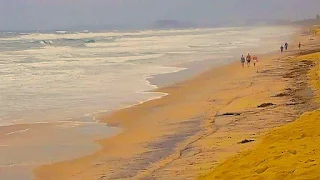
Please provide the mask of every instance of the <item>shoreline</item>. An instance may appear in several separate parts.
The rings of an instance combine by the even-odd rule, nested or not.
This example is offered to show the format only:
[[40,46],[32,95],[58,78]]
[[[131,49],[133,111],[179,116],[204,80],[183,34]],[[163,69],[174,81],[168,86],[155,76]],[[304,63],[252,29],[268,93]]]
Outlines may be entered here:
[[[89,115],[85,115],[81,117],[67,120],[63,120],[51,122],[45,122],[23,123],[12,124],[1,126],[0,127],[1,130],[0,137],[6,140],[11,138],[11,136],[30,132],[34,133],[38,133],[42,131],[41,128],[48,129],[53,126],[63,126],[63,124],[67,125],[80,124],[94,124],[102,126],[107,125],[111,129],[115,128],[119,128],[119,130],[107,133],[107,136],[103,137],[92,138],[91,142],[86,144],[92,148],[93,150],[84,153],[78,152],[76,156],[69,156],[66,152],[64,156],[63,154],[64,159],[58,158],[53,158],[50,162],[54,162],[67,161],[87,156],[91,154],[100,150],[101,148],[97,142],[101,139],[104,139],[115,136],[124,131],[122,127],[115,124],[111,126],[107,123],[100,119],[106,115],[111,114],[115,111],[119,111],[133,107],[141,105],[141,104],[160,99],[169,95],[169,94],[157,90],[167,85],[160,83],[153,83],[158,81],[158,76],[167,76],[169,77],[176,74],[180,75],[181,71],[183,71],[192,75],[189,77],[183,77],[183,79],[178,82],[183,82],[183,80],[186,80],[199,74],[199,73],[204,71],[200,68],[195,72],[188,67],[184,65],[182,65],[176,68],[181,68],[181,70],[176,72],[154,75],[150,77],[145,78],[149,85],[153,87],[153,89],[149,91],[142,91],[136,93],[152,93],[159,94],[159,96],[135,103],[118,108],[113,110],[103,111]],[[15,171],[21,172],[26,179],[33,179],[30,174],[25,171],[30,171],[30,169],[34,169],[36,166],[48,164],[49,160],[45,163],[36,162],[35,165],[31,163],[25,163],[21,164],[17,163],[9,164],[7,165],[3,164],[2,171],[14,177]],[[217,62],[213,68],[218,68],[225,65],[231,62],[227,62],[221,63]],[[87,116],[93,118],[92,122],[88,122],[80,119],[87,118]],[[12,145],[0,145],[0,147],[9,147]],[[195,64],[199,63],[199,62],[191,62],[191,64]],[[204,64],[209,63],[201,61],[200,63]],[[170,82],[171,85],[177,83],[177,82]],[[64,132],[62,128],[60,132]],[[94,144],[95,148],[93,148]]]
[[[8,139],[10,135],[18,134],[23,133],[30,133],[24,130],[30,131],[30,130],[34,133],[38,133],[41,128],[49,129],[52,126],[59,126],[63,124],[92,124],[96,124],[102,126],[107,125],[110,129],[117,128],[121,129],[114,132],[107,133],[108,135],[104,137],[96,138],[92,138],[92,142],[87,144],[88,146],[92,147],[92,145],[96,146],[99,144],[95,143],[100,139],[104,139],[110,137],[115,136],[124,131],[125,130],[117,125],[110,126],[100,118],[117,111],[141,105],[141,104],[160,99],[169,95],[170,94],[158,91],[159,88],[167,86],[162,83],[154,83],[158,81],[158,76],[165,76],[165,79],[171,76],[177,75],[179,76],[182,71],[192,75],[188,77],[184,77],[177,82],[181,82],[195,76],[199,74],[199,72],[203,72],[203,68],[198,68],[198,70],[194,72],[186,65],[181,64],[180,66],[176,67],[182,69],[178,71],[162,74],[153,75],[144,79],[151,88],[152,86],[152,90],[148,91],[140,91],[135,93],[148,94],[159,94],[159,95],[149,99],[135,103],[111,110],[105,111],[107,112],[102,111],[96,112],[89,115],[84,115],[78,118],[73,118],[68,120],[64,120],[49,122],[41,122],[21,123],[11,124],[0,126],[1,131],[0,138]],[[16,170],[25,174],[24,177],[30,177],[26,179],[34,179],[26,172],[22,172],[26,169],[34,169],[34,167],[28,167],[31,165],[21,165],[17,164],[7,165],[3,165],[2,169],[12,169],[12,167],[17,166]],[[101,147],[99,146],[88,152],[84,153],[77,153],[77,156],[64,156],[63,161],[67,161],[89,155],[95,152],[100,150]],[[229,64],[230,62],[219,62],[213,63],[214,68],[219,68],[225,64]],[[92,122],[84,121],[80,119],[87,118],[88,117],[92,117]],[[51,162],[59,162],[63,159],[57,158]],[[0,145],[0,147],[8,147],[12,145]],[[200,61],[201,64],[209,64],[205,61]],[[170,85],[177,83],[173,81],[166,81],[171,83]],[[191,64],[196,64],[200,62],[191,62]],[[26,166],[28,168],[24,168],[21,166]],[[48,163],[48,162],[41,164],[44,165]],[[60,132],[63,132],[62,128]],[[8,170],[11,171],[16,171],[14,170]],[[37,161],[37,166],[39,165]],[[10,174],[15,174],[11,172]],[[20,166],[23,168],[19,168]]]
[[[72,113],[63,113],[60,108],[61,112],[53,110],[50,109],[44,110],[46,112],[41,112],[42,110],[39,111],[42,113],[38,113],[37,110],[33,111],[21,111],[21,115],[20,113],[15,113],[20,115],[15,115],[14,110],[12,110],[13,113],[8,112],[8,117],[4,117],[2,120],[11,123],[8,121],[14,119],[18,119],[17,123],[26,123],[30,122],[35,120],[38,120],[38,117],[42,117],[49,121],[65,120],[71,117],[74,119],[79,118],[79,114],[83,115],[85,114],[80,114],[83,112],[87,114],[93,114],[101,112],[105,112],[105,109],[108,109],[108,111],[111,111],[131,105],[135,105],[136,103],[140,103],[140,98],[144,101],[148,101],[149,99],[148,98],[144,98],[138,95],[136,99],[134,95],[131,101],[124,101],[124,103],[115,103],[111,105],[113,106],[94,106],[96,107],[87,106],[90,110],[86,109],[81,106],[81,110],[77,111],[71,107],[68,108],[72,109]],[[291,26],[265,26],[273,29],[278,27],[281,31],[282,28],[286,29],[287,28],[291,28]],[[174,62],[172,67],[180,67],[180,64],[183,63],[182,61],[177,63]],[[182,80],[189,78],[198,74],[203,71],[198,71],[197,73],[193,73],[193,74],[186,78],[182,78]],[[153,87],[148,88],[150,83],[148,81],[144,81],[148,84],[147,88],[140,88],[141,89],[145,89],[146,92],[149,89],[153,89]],[[237,41],[231,46],[237,46],[241,47],[243,45]],[[169,72],[170,76],[180,76],[178,75],[174,75],[170,73]],[[147,80],[150,79],[155,79],[153,78],[145,77]],[[210,59],[212,57],[206,56],[205,57]],[[286,30],[291,32],[288,33],[292,33],[294,31]],[[171,67],[171,63],[170,62],[168,67]],[[170,82],[167,84],[175,84],[171,82]],[[252,44],[250,40],[248,44]],[[77,107],[76,103],[73,107]],[[217,31],[220,33],[225,33],[223,32]],[[223,43],[218,45],[224,45],[224,43]],[[292,27],[292,29],[296,28],[297,27]],[[281,34],[281,36],[286,36],[282,34]],[[194,51],[191,48],[190,51]],[[227,59],[224,56],[223,59]],[[199,62],[200,65],[203,62]],[[53,115],[49,115],[47,114],[52,114],[53,112]],[[234,53],[236,54],[237,57],[238,53]],[[230,53],[233,51],[231,49]],[[171,72],[171,70],[166,71]],[[252,28],[256,28],[254,27],[249,27]],[[249,46],[253,46],[255,45],[251,45]],[[251,48],[255,48],[257,47],[253,47]],[[261,27],[265,28],[264,26]],[[240,28],[241,30],[241,27],[237,27]],[[157,76],[158,78],[158,75],[154,75]],[[260,28],[259,26],[258,29]],[[151,85],[153,84],[152,82]],[[57,116],[58,118],[55,117]],[[21,122],[20,121],[21,118]]]
[[[230,69],[237,69],[242,72],[239,63],[235,62],[222,67],[214,68],[197,76],[180,83],[177,83],[170,87],[165,87],[157,89],[156,91],[168,93],[168,95],[160,99],[148,101],[128,109],[122,109],[107,115],[105,122],[114,126],[119,126],[124,128],[126,132],[116,137],[98,141],[103,146],[102,150],[92,155],[75,160],[49,165],[43,166],[36,170],[37,179],[44,179],[52,175],[56,179],[63,179],[71,175],[80,178],[98,177],[99,174],[101,179],[116,178],[136,178],[147,177],[155,171],[160,169],[164,166],[171,160],[175,158],[177,150],[185,141],[198,142],[192,140],[209,132],[202,132],[203,128],[212,122],[209,117],[202,113],[194,116],[202,110],[208,102],[202,104],[198,104],[199,107],[189,110],[194,112],[185,112],[176,114],[165,108],[166,105],[175,100],[174,96],[179,96],[179,90],[183,89],[190,95],[191,91],[195,91],[195,87],[188,89],[185,87],[202,77],[202,81],[206,82],[207,78],[216,73],[215,70],[221,75],[224,71],[231,72]],[[149,155],[153,157],[156,156],[163,156],[167,158],[154,159],[154,162],[150,162],[152,167],[141,167],[141,172],[126,172],[121,171],[123,167],[122,163],[132,166],[130,159],[136,159],[135,154],[140,154],[157,153],[156,151],[162,151],[156,147],[167,143],[170,148],[165,154]],[[159,119],[148,125],[148,121],[143,116],[153,116],[148,113],[150,111],[156,111],[163,108],[168,112],[172,112],[173,116],[164,122]],[[126,150],[122,150],[117,143],[123,141],[135,141],[131,146],[122,144],[125,149],[130,149],[131,153]],[[108,166],[106,162],[114,162],[115,168],[119,166],[120,172],[116,172],[117,170],[112,167]],[[155,142],[155,144],[144,147],[138,147],[146,143],[146,141]],[[186,136],[187,140],[182,138],[177,142],[171,142],[175,139],[179,139],[176,134],[180,134],[180,136]],[[261,59],[273,59],[275,55],[266,55]],[[250,68],[249,72],[244,73],[250,76],[256,72]],[[143,119],[146,121],[141,120],[132,122],[127,120],[132,118]],[[169,134],[162,138],[161,131],[163,130]],[[91,167],[87,162],[96,163],[97,167]],[[177,132],[176,129],[187,129],[187,132]],[[184,107],[189,109],[189,105],[178,105],[180,109]],[[105,163],[98,163],[100,158],[105,159]],[[60,173],[59,175],[51,174],[49,170]],[[128,133],[137,136],[136,139],[132,139]],[[145,166],[143,162],[138,162],[141,166]],[[85,172],[82,171],[88,168],[92,169]],[[173,124],[169,126],[163,125],[167,123]],[[152,127],[152,133],[147,127]],[[111,173],[106,175],[104,170]],[[219,81],[219,75],[215,79]],[[224,89],[216,89],[216,91],[220,91]],[[177,97],[181,101],[183,97]],[[119,119],[128,119],[124,120],[119,121]],[[165,118],[162,113],[162,118],[167,119]],[[181,120],[175,120],[175,117]],[[215,114],[220,115],[217,111]],[[64,168],[68,169],[67,173]],[[160,138],[160,142],[156,141]],[[146,127],[139,127],[145,125]],[[160,126],[155,128],[154,126]],[[194,128],[198,126],[200,128]],[[82,172],[80,174],[76,172]]]
[[[161,73],[149,76],[143,78],[144,81],[146,81],[146,85],[153,87],[149,90],[140,90],[134,93],[140,94],[147,93],[157,93],[162,94],[145,100],[141,100],[133,101],[129,103],[123,103],[126,105],[121,105],[117,107],[112,108],[108,110],[100,110],[89,112],[80,116],[74,116],[70,117],[66,116],[62,118],[49,118],[48,123],[57,123],[82,118],[89,114],[92,118],[95,118],[94,115],[98,115],[107,112],[111,112],[137,105],[151,100],[160,98],[166,95],[161,92],[155,91],[160,88],[170,86],[175,84],[192,78],[200,74],[205,71],[207,71],[213,67],[213,68],[229,64],[233,62],[232,58],[233,59],[238,59],[238,53],[235,53],[230,56],[231,50],[228,55],[222,55],[223,59],[215,57],[214,60],[219,60],[219,62],[212,62],[212,58],[208,58],[197,61],[190,61],[164,65],[163,67],[172,68],[176,68],[177,70],[170,72]],[[15,121],[16,117],[6,117],[2,120],[6,120],[5,121],[4,125],[0,125],[0,127],[20,125],[28,124],[36,124],[47,123],[43,121],[38,122],[38,121],[27,122],[23,120],[21,121],[19,120]],[[286,25],[282,26],[263,26],[261,27],[278,28],[290,28],[295,29],[289,33],[291,34],[300,28],[296,26],[289,26]],[[161,79],[169,79],[173,76],[181,76],[176,80],[168,80],[163,83]],[[261,54],[270,53],[275,50],[270,50],[270,49]],[[193,66],[200,65],[204,67],[197,68],[193,68]],[[234,27],[235,29],[240,28],[240,29],[243,27]],[[212,28],[215,29],[226,29],[224,28]],[[38,117],[34,116],[33,119],[35,119]],[[11,122],[7,122],[9,118]],[[252,47],[254,49],[258,47]],[[283,38],[284,35],[280,36]],[[11,123],[12,119],[14,121]],[[179,75],[184,74],[186,75]]]

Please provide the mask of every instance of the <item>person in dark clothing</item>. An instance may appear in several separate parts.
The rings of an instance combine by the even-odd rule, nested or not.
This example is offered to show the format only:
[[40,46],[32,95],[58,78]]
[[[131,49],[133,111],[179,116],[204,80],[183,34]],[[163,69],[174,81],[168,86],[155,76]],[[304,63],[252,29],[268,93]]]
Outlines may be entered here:
[[246,58],[248,68],[249,67],[250,67],[251,58],[251,54],[250,56],[249,52]]
[[301,49],[301,42],[299,42],[299,46],[298,44],[299,49]]
[[287,52],[288,48],[288,43],[286,41],[285,45],[285,49]]
[[245,59],[244,55],[242,55],[241,60],[242,67],[244,67],[245,63]]
[[281,52],[282,53],[284,49],[283,45],[282,44],[280,48]]

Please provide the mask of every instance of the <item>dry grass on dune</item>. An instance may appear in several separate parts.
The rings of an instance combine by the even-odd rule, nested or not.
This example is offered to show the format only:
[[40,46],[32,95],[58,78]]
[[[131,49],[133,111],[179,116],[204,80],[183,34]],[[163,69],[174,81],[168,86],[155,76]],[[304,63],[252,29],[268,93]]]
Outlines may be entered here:
[[[290,180],[299,179],[320,179],[320,109],[310,112],[305,112],[300,118],[294,122],[278,128],[276,128],[262,138],[261,143],[252,150],[244,152],[236,156],[230,158],[216,167],[212,172],[207,175],[200,177],[199,180],[203,180],[224,179],[228,180],[233,179],[286,179]],[[308,60],[313,61],[315,65],[313,67],[309,72],[309,77],[310,83],[316,91],[316,100],[320,103],[320,53],[315,53],[298,57],[294,60]]]

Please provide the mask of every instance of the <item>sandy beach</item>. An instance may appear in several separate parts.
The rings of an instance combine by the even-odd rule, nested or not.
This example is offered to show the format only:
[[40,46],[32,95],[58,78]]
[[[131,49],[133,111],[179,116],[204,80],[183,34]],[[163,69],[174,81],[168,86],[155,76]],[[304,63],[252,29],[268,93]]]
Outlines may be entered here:
[[295,97],[300,96],[300,102],[303,106],[305,111],[298,119],[291,123],[272,130],[260,138],[259,144],[254,148],[231,157],[216,167],[208,174],[200,177],[201,180],[212,179],[303,179],[319,179],[319,142],[319,120],[320,116],[319,107],[320,74],[319,41],[319,36],[310,35],[313,31],[304,39],[310,42],[304,42],[306,45],[304,49],[284,58],[291,67],[288,74],[283,78],[295,79],[295,84],[291,87],[295,89]]
[[[103,117],[103,121],[109,125],[123,128],[124,132],[116,136],[98,141],[101,146],[99,151],[91,155],[73,160],[41,166],[34,170],[36,178],[40,180],[91,179],[194,179],[207,173],[226,158],[255,146],[261,142],[260,137],[264,136],[270,129],[289,123],[297,119],[303,112],[314,109],[317,105],[313,101],[313,91],[307,84],[307,69],[301,67],[297,69],[296,64],[286,60],[286,56],[293,56],[297,51],[292,43],[292,49],[281,55],[277,52],[265,55],[258,54],[259,60],[257,68],[249,67],[242,68],[239,62],[212,69],[185,81],[163,88],[158,89],[155,91],[169,94],[163,98],[150,101],[128,108],[116,111]],[[302,42],[305,46],[303,51],[315,49],[319,39],[309,42],[310,35],[299,36],[293,38]],[[294,72],[291,78],[285,78]],[[245,140],[252,141],[247,144]]]

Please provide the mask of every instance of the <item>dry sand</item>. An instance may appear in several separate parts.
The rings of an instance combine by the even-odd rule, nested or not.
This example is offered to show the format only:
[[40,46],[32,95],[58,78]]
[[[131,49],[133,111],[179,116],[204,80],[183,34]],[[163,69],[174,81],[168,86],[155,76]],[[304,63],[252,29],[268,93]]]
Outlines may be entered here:
[[[39,167],[35,171],[36,179],[43,180],[67,180],[140,179],[194,179],[207,172],[229,156],[252,147],[259,142],[258,138],[272,128],[283,125],[294,120],[304,111],[312,108],[313,104],[307,106],[301,102],[308,102],[313,96],[312,90],[305,85],[301,79],[298,85],[295,78],[284,78],[293,66],[277,53],[269,55],[259,56],[258,68],[248,67],[242,68],[240,62],[212,69],[184,82],[156,90],[170,94],[162,99],[153,100],[130,108],[117,111],[105,117],[105,122],[113,126],[121,126],[125,131],[117,136],[99,141],[102,147],[100,151],[88,156],[73,160]],[[262,103],[271,103],[274,105],[258,108]],[[248,143],[238,143],[245,139],[250,140],[258,140]],[[290,55],[293,51],[285,54]],[[303,96],[298,94],[303,92]]]
[[[320,58],[319,37],[312,37],[313,40],[309,41],[302,51],[297,52],[294,56],[290,56],[285,59],[291,68],[289,70],[285,78],[294,80],[293,88],[295,88],[294,93],[296,97],[300,97],[300,103],[309,108],[310,112],[306,112],[294,122],[278,128],[274,129],[266,135],[262,137],[262,141],[254,149],[240,153],[239,155],[229,158],[215,168],[210,173],[199,178],[200,180],[223,179],[286,179],[290,180],[297,179],[320,179],[320,135]],[[313,95],[311,99],[304,98],[310,96],[310,89]]]

